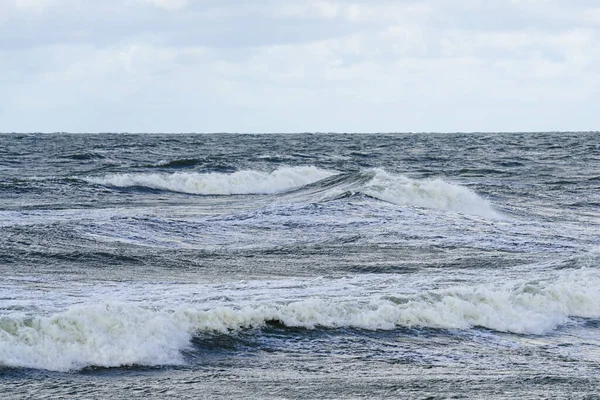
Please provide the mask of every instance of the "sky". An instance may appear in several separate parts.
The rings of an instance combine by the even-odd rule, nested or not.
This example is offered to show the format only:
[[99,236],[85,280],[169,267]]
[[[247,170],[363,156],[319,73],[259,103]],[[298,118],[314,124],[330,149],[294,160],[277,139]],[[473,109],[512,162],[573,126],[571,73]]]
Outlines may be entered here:
[[386,132],[557,131],[600,130],[600,2],[596,0],[368,0],[347,1],[259,0],[0,0],[0,132]]

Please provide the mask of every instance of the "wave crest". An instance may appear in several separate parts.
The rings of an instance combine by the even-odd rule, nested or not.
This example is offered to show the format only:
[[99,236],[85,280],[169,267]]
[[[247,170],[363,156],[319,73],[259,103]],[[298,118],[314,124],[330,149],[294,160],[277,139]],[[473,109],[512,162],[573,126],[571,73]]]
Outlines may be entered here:
[[600,277],[595,273],[582,270],[560,276],[553,282],[516,283],[501,285],[491,284],[432,291],[399,297],[381,294],[370,297],[328,297],[327,292],[320,296],[295,300],[273,300],[269,302],[219,306],[209,309],[198,309],[189,304],[180,304],[172,309],[148,308],[130,304],[110,304],[73,307],[67,311],[46,317],[3,317],[0,321],[0,365],[66,371],[92,366],[112,367],[126,365],[170,365],[183,363],[181,352],[189,348],[193,336],[199,333],[224,333],[244,329],[260,328],[271,322],[276,321],[286,327],[319,328],[342,328],[347,327],[371,330],[390,330],[399,327],[427,327],[447,329],[467,329],[478,326],[498,331],[529,334],[544,334],[567,322],[570,317],[600,318],[600,296],[597,291]]
[[381,170],[377,170],[375,175],[363,190],[363,194],[388,202],[404,206],[408,205],[454,211],[483,216],[498,217],[499,215],[492,207],[491,203],[466,187],[446,182],[440,179],[415,180],[401,175],[393,175]]
[[201,173],[181,172],[169,174],[149,173],[137,173],[115,174],[104,177],[95,177],[85,178],[88,182],[101,185],[120,187],[145,187],[154,189],[201,195],[232,195],[255,194],[274,194],[289,191],[315,182],[335,174],[309,165],[304,167],[282,167],[270,173],[248,170],[228,174],[222,173]]
[[500,217],[489,201],[468,188],[438,179],[415,180],[402,175],[391,174],[381,169],[374,169],[360,172],[345,174],[325,170],[312,166],[282,167],[270,173],[248,170],[231,173],[200,173],[180,172],[168,174],[162,173],[115,174],[103,177],[91,177],[84,179],[90,183],[118,187],[141,187],[200,195],[229,195],[278,194],[294,191],[292,200],[299,201],[305,200],[312,201],[338,199],[346,193],[361,193],[370,197],[402,206],[412,206],[453,211],[489,217]]

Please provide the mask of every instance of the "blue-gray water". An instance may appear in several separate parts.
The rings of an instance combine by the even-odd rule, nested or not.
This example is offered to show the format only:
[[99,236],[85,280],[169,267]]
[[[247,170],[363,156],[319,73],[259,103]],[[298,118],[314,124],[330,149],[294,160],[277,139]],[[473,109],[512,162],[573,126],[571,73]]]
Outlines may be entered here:
[[340,134],[252,135],[0,134],[0,398],[311,398],[566,398],[593,397],[600,388],[600,133],[524,133],[518,134]]

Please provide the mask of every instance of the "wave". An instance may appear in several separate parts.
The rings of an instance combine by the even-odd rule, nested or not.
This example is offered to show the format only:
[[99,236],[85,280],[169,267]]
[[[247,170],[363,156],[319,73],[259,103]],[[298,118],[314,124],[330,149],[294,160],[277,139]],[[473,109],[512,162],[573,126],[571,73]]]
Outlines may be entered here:
[[233,165],[223,160],[207,158],[181,158],[183,159],[162,160],[154,164],[145,165],[146,168],[155,168],[176,170],[191,169],[200,166],[203,172],[224,173],[233,173],[238,169]]
[[560,276],[553,281],[492,284],[428,291],[418,294],[398,296],[382,295],[332,297],[325,293],[298,300],[272,300],[262,303],[245,303],[229,306],[215,306],[209,309],[197,309],[190,303],[169,308],[143,307],[127,303],[114,303],[98,305],[79,305],[61,313],[43,317],[7,316],[0,318],[0,365],[63,371],[75,370],[91,366],[115,367],[127,365],[179,365],[184,363],[182,352],[189,349],[194,335],[255,329],[258,336],[261,328],[272,322],[287,328],[352,328],[370,330],[391,330],[401,327],[417,327],[459,330],[481,327],[497,331],[521,334],[543,334],[553,330],[573,317],[600,318],[600,295],[597,290],[600,280],[599,274],[586,270],[581,270]]
[[440,179],[428,179],[420,180],[412,179],[402,175],[391,174],[381,169],[373,169],[349,174],[340,174],[329,177],[308,186],[299,189],[292,194],[299,198],[304,198],[308,200],[315,200],[315,197],[322,200],[333,200],[352,196],[354,194],[362,194],[383,201],[402,206],[412,206],[454,211],[463,213],[495,218],[499,218],[500,214],[494,210],[490,201],[480,196],[473,191],[463,186],[446,182]]
[[415,180],[401,175],[393,175],[381,170],[376,170],[376,174],[363,190],[363,194],[385,201],[404,206],[408,205],[454,211],[470,214],[491,217],[499,217],[498,213],[494,210],[490,202],[466,187],[446,182],[440,179]]
[[159,162],[155,165],[151,165],[154,166],[166,168],[181,168],[192,167],[196,165],[200,164],[204,161],[200,159],[190,158],[186,158],[182,159],[177,159],[168,161],[164,160]]
[[342,174],[317,168],[312,166],[282,167],[270,173],[248,170],[231,173],[195,173],[149,174],[145,173],[133,174],[115,174],[103,177],[90,177],[84,179],[90,183],[118,187],[141,187],[200,195],[230,195],[291,193],[293,200],[319,201],[343,198],[352,193],[357,193],[402,206],[413,206],[453,211],[489,217],[500,217],[489,201],[468,188],[438,179],[415,180],[402,175],[391,174],[381,169],[374,169],[353,173]]
[[62,156],[62,158],[70,159],[75,160],[85,160],[83,161],[90,160],[103,159],[106,157],[96,152],[85,152],[83,153],[76,153]]
[[281,193],[301,187],[328,177],[335,173],[310,166],[303,167],[282,167],[270,173],[250,170],[240,171],[231,174],[221,173],[191,173],[155,174],[139,173],[114,174],[104,177],[92,177],[86,178],[86,182],[103,185],[118,187],[143,187],[191,194],[208,195],[274,194]]

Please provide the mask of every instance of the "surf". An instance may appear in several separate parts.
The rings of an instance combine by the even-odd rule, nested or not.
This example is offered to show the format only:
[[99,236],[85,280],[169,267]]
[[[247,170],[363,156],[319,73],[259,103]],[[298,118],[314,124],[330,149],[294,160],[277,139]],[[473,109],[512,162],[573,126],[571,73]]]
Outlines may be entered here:
[[[0,365],[7,367],[34,368],[61,371],[78,370],[90,366],[117,367],[127,365],[180,365],[185,363],[181,353],[190,348],[193,337],[205,334],[232,334],[246,329],[259,336],[263,328],[275,323],[285,329],[335,329],[392,330],[400,328],[432,328],[450,330],[465,330],[480,328],[515,334],[544,335],[576,318],[600,319],[600,297],[597,292],[600,277],[595,271],[582,269],[560,274],[542,281],[516,281],[499,284],[487,283],[402,294],[393,288],[402,280],[387,277],[353,281],[362,285],[348,292],[348,281],[324,280],[315,287],[300,284],[293,297],[288,290],[285,298],[270,297],[257,300],[252,295],[245,299],[232,297],[214,301],[204,307],[195,302],[193,296],[179,296],[164,303],[150,301],[145,306],[126,301],[112,301],[99,304],[82,304],[48,315],[21,315],[17,313],[0,317]],[[378,282],[381,287],[374,293],[365,290]],[[253,286],[270,287],[269,282],[255,282]],[[231,294],[240,296],[237,289]]]
[[381,169],[371,169],[350,173],[341,173],[312,166],[300,166],[298,167],[282,167],[270,172],[251,170],[245,170],[232,173],[196,173],[190,172],[162,173],[137,173],[113,174],[101,177],[90,177],[84,178],[88,183],[119,188],[139,187],[198,195],[287,195],[286,199],[291,201],[310,202],[326,201],[360,194],[379,200],[402,206],[410,206],[452,211],[494,218],[501,217],[490,201],[468,188],[459,184],[447,182],[441,179],[413,179],[400,174],[393,174]]

